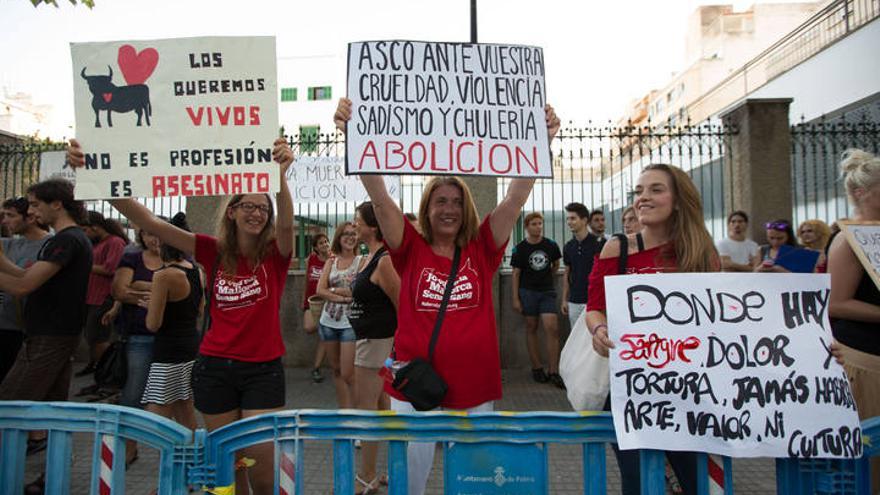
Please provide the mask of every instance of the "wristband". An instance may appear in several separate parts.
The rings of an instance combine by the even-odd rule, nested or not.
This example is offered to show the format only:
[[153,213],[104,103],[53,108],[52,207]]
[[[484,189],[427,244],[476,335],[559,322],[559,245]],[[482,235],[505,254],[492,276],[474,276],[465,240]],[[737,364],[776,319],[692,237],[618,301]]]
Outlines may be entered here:
[[599,329],[604,327],[605,328],[607,329],[607,325],[603,323],[601,323],[595,326],[591,329],[590,330],[591,335],[595,335]]

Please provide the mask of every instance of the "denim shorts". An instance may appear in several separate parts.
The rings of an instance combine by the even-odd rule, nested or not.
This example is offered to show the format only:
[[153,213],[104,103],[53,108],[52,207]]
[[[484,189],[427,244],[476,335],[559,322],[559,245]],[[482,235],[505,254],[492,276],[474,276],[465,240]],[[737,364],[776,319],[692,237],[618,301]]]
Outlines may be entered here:
[[556,292],[552,290],[548,291],[537,291],[528,289],[520,288],[519,293],[520,300],[523,310],[524,316],[537,316],[541,314],[556,314],[558,309]]
[[141,407],[140,400],[147,382],[150,366],[152,361],[153,347],[155,337],[151,335],[128,335],[126,345],[126,351],[128,372],[126,381],[121,394],[119,404],[131,407]]
[[329,327],[319,323],[318,327],[318,331],[321,341],[326,342],[352,342],[356,341],[356,336],[352,327],[336,328]]

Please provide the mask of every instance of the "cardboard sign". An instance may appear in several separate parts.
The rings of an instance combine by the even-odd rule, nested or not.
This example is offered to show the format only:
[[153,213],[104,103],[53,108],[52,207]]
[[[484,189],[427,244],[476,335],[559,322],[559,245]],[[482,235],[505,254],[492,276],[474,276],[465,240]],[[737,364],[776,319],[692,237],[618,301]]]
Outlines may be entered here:
[[880,288],[880,222],[867,222],[841,221],[839,224],[848,242],[866,271],[870,276],[878,288]]
[[546,101],[544,56],[541,48],[531,46],[404,41],[351,42],[348,47],[348,98],[352,100],[352,117],[347,126],[346,170],[351,174],[415,174],[476,175],[510,177],[553,177],[544,109]]
[[[303,204],[310,203],[361,202],[369,200],[367,193],[358,177],[346,175],[344,165],[344,158],[333,156],[299,156],[288,170],[286,178],[295,203]],[[385,176],[384,180],[389,194],[392,198],[398,198],[400,194],[400,179],[396,176]]]
[[78,199],[94,199],[128,197],[199,196],[276,192],[280,185],[280,175],[271,155],[273,141],[279,134],[275,37],[206,37],[196,38],[71,44],[77,138],[86,154],[86,167],[77,171],[76,195]]
[[605,279],[609,335],[615,346],[610,353],[611,397],[617,440],[622,449],[642,448],[707,452],[734,457],[856,458],[863,454],[859,419],[847,375],[827,350],[832,341],[828,312],[830,277],[826,274],[732,274],[708,273],[611,276]]

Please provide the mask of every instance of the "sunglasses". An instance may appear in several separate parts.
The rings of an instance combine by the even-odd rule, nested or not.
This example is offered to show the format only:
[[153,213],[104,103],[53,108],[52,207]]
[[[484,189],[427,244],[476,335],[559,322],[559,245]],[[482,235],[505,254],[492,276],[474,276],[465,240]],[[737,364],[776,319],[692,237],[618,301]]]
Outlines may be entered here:
[[765,224],[765,228],[771,230],[784,231],[789,228],[789,224],[785,222],[769,222]]

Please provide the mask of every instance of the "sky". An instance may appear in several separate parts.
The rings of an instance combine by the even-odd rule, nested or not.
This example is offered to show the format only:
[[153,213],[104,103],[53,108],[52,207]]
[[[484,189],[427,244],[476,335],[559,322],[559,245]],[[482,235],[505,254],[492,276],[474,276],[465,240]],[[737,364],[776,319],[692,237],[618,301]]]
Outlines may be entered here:
[[[347,42],[362,40],[403,39],[438,41],[468,41],[470,36],[470,0],[329,0],[315,1],[223,0],[96,0],[95,9],[72,5],[66,0],[58,0],[59,8],[44,5],[34,9],[29,0],[0,0],[0,90],[29,92],[37,103],[54,104],[56,120],[72,124],[69,135],[73,135],[72,73],[69,42],[151,39],[213,35],[276,35],[278,57],[345,54]],[[564,121],[582,124],[615,120],[624,114],[630,101],[664,85],[675,71],[683,69],[687,17],[701,4],[722,3],[703,0],[620,0],[613,2],[562,0],[478,0],[479,41],[536,45],[545,49],[547,97]],[[738,11],[748,8],[752,2],[730,1]]]

